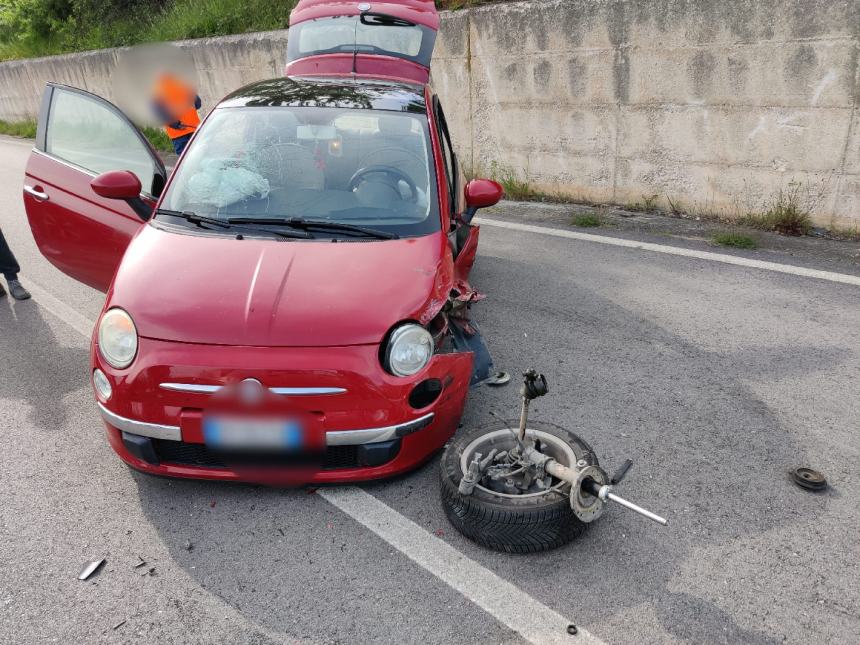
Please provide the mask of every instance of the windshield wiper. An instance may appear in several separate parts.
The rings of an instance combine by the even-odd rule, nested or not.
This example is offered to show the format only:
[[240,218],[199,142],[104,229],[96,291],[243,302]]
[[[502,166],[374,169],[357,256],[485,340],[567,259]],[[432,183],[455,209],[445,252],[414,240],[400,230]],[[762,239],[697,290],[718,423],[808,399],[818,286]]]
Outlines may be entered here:
[[360,14],[360,21],[363,25],[372,26],[385,26],[408,27],[415,27],[416,24],[400,17],[378,12],[365,11]]
[[184,219],[192,223],[201,224],[206,224],[216,226],[220,228],[230,228],[230,224],[225,221],[198,215],[195,213],[188,211],[178,211],[160,208],[155,211],[155,215],[165,215]]
[[[231,219],[221,220],[204,216],[188,211],[178,211],[166,209],[156,209],[156,215],[160,214],[180,218],[198,225],[205,224],[211,226],[215,226],[224,229],[238,229],[253,232],[262,232],[283,237],[306,239],[310,239],[314,236],[308,232],[303,234],[298,232],[291,232],[261,228],[253,226],[242,226],[243,222],[235,222]],[[246,222],[247,224],[262,223],[268,223],[261,220],[259,222],[251,221]]]
[[306,231],[310,230],[331,231],[363,235],[380,239],[400,239],[397,234],[372,228],[342,223],[317,220],[310,220],[298,217],[294,217],[282,219],[248,218],[228,218],[228,223],[245,224],[257,224],[282,225]]

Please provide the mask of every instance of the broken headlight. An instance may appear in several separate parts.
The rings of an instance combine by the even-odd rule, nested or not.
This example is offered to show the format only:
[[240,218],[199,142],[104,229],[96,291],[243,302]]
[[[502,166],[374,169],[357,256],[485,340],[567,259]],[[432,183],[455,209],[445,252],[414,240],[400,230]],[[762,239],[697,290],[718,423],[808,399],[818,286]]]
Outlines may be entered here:
[[431,334],[422,326],[408,322],[396,328],[390,335],[384,354],[384,367],[391,373],[397,376],[411,376],[422,370],[430,361],[434,352],[434,343]]

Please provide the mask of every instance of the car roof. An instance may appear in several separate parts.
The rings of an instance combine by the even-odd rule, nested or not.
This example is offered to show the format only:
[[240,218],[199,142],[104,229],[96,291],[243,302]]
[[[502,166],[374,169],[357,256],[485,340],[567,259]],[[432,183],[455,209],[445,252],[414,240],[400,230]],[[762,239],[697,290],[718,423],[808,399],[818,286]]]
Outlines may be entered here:
[[231,93],[219,103],[218,108],[253,107],[327,107],[384,110],[415,113],[427,113],[423,86],[404,82],[337,78],[280,77],[250,84]]
[[314,19],[338,16],[348,16],[357,15],[365,11],[393,15],[435,30],[439,29],[439,18],[434,0],[393,0],[375,2],[371,0],[364,2],[360,0],[300,0],[293,10],[290,15],[290,25]]

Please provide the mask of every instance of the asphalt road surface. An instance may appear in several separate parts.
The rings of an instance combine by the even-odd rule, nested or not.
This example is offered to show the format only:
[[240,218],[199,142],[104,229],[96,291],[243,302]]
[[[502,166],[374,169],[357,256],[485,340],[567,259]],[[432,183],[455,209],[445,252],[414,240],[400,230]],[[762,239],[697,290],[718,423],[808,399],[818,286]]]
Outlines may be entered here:
[[[35,293],[29,302],[0,302],[0,643],[470,643],[858,643],[860,630],[860,286],[748,266],[485,224],[473,282],[489,295],[475,310],[498,366],[516,373],[532,365],[547,374],[552,392],[533,406],[533,417],[570,427],[589,440],[610,470],[630,456],[636,463],[620,492],[671,519],[667,529],[613,507],[578,542],[546,554],[516,557],[487,551],[463,539],[446,521],[438,498],[437,459],[408,476],[382,483],[314,492],[152,478],[129,471],[108,448],[88,381],[86,331],[100,312],[104,296],[68,279],[40,257],[28,229],[20,196],[28,143],[1,139],[0,144],[0,224],[24,268],[23,278]],[[467,427],[517,413],[517,385],[472,391],[463,422]],[[825,472],[834,487],[824,495],[805,492],[789,482],[788,470],[806,464]],[[523,223],[537,207],[505,205],[484,217]],[[106,557],[106,566],[88,582],[76,579],[84,563]],[[793,258],[749,253],[747,257],[791,264]],[[577,637],[565,633],[568,621],[580,627]],[[572,229],[548,222],[551,231]]]

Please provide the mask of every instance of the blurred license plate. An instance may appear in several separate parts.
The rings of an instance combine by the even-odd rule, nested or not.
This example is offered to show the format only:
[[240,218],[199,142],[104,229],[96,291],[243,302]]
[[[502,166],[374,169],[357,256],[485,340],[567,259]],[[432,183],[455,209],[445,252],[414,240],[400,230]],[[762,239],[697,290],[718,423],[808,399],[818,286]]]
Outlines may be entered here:
[[218,448],[261,449],[272,449],[295,450],[302,448],[304,444],[304,430],[297,420],[281,420],[223,417],[209,417],[204,419],[203,426],[204,440],[206,444]]

